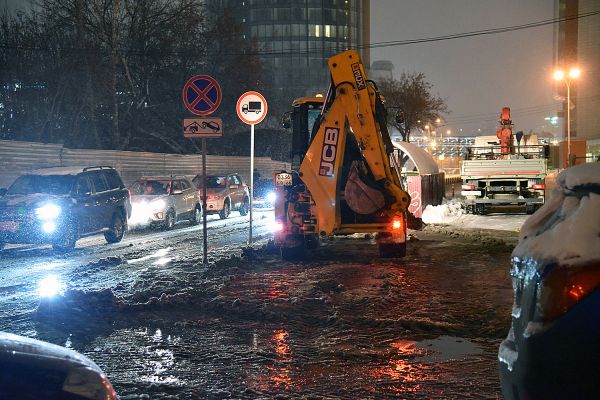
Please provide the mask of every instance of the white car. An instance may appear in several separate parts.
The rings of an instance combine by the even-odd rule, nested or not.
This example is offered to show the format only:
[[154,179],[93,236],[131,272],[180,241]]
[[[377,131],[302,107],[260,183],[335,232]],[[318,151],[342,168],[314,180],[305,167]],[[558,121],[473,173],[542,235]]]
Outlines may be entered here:
[[202,214],[202,205],[198,194],[198,190],[190,180],[184,177],[157,176],[159,177],[143,177],[133,183],[129,188],[132,206],[132,211],[129,225],[133,227],[142,227],[150,225],[159,225],[168,230],[172,229],[177,222],[185,220],[195,225],[200,223]]
[[7,399],[31,400],[36,399],[65,399],[118,400],[118,396],[105,374],[93,361],[75,351],[56,345],[8,333],[0,332],[0,398]]

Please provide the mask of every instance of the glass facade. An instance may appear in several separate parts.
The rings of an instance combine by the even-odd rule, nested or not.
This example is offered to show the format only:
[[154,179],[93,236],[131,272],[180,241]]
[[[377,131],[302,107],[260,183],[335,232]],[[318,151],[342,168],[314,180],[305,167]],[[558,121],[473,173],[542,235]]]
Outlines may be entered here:
[[[218,10],[227,7],[242,23],[246,39],[256,39],[265,66],[270,75],[265,81],[274,88],[294,98],[326,91],[329,81],[327,62],[329,56],[347,49],[363,49],[368,40],[369,20],[369,0],[213,0],[213,9]],[[369,58],[368,48],[361,52],[364,62],[368,67]]]

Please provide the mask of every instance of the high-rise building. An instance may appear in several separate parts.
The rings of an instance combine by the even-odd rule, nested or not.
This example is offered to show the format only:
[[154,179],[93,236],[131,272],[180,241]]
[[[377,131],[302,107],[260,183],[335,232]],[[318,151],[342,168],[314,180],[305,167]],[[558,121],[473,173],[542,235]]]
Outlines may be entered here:
[[[600,14],[588,16],[585,14],[600,10],[600,0],[556,0],[555,4],[557,17],[566,19],[558,24],[556,31],[555,46],[555,66],[568,71],[570,67],[577,66],[581,71],[580,77],[570,81],[572,107],[570,115],[571,123],[571,137],[577,139],[600,139],[600,78]],[[562,82],[557,82],[557,91],[566,97],[566,85]],[[566,100],[562,107],[561,114],[566,117],[567,111]],[[565,119],[564,137],[567,132]]]
[[286,97],[298,97],[326,91],[329,83],[327,60],[332,54],[352,48],[360,50],[365,66],[369,66],[369,47],[364,45],[369,43],[369,17],[370,0],[206,0],[212,13],[222,12],[227,9],[242,25],[243,37],[248,40],[256,40],[261,58],[269,75],[265,80],[272,90],[276,90]]

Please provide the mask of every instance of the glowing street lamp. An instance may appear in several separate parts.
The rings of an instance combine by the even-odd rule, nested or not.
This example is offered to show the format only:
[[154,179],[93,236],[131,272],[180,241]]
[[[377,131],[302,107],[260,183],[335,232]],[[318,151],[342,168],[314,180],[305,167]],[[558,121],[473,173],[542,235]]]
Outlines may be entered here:
[[580,68],[574,67],[569,70],[568,74],[561,70],[556,70],[553,75],[554,80],[559,81],[563,81],[567,88],[567,156],[568,166],[571,166],[571,149],[570,108],[570,87],[571,79],[578,79],[581,73]]

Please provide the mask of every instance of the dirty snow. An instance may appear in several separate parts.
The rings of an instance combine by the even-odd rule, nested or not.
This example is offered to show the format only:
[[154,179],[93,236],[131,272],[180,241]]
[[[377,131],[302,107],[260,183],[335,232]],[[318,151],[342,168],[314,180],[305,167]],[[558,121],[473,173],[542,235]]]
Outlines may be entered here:
[[600,184],[600,162],[573,167],[559,174],[558,182],[560,187],[554,191],[545,205],[524,224],[518,244],[513,253],[513,257],[531,257],[538,260],[551,261],[556,261],[564,265],[576,265],[600,259],[600,194],[590,192],[586,195],[580,196],[572,196],[569,189],[583,186]]
[[443,204],[436,206],[428,205],[423,212],[422,221],[427,224],[440,224],[453,226],[459,228],[473,228],[510,231],[514,232],[519,231],[525,220],[529,216],[525,214],[493,213],[484,216],[478,215],[466,214],[463,203],[460,199],[453,199],[448,201],[444,200]]

